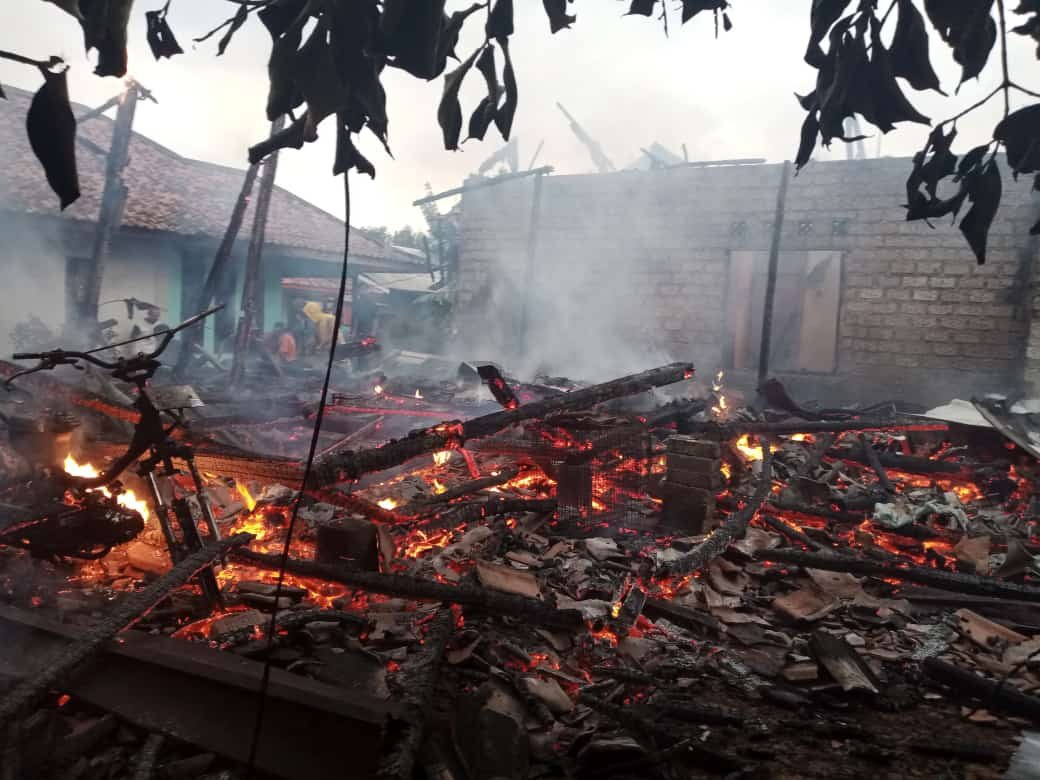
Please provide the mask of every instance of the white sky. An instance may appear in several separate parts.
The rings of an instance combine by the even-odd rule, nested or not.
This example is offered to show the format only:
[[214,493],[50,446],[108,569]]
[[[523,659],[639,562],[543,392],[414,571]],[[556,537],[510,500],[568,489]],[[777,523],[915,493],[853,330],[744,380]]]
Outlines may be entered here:
[[[516,0],[517,32],[511,44],[521,97],[513,134],[519,137],[521,167],[526,166],[540,140],[546,141],[538,163],[554,165],[559,173],[589,173],[594,167],[554,105],[560,100],[599,142],[618,167],[627,165],[655,140],[679,154],[685,142],[692,160],[756,157],[778,160],[793,157],[803,114],[791,93],[811,91],[814,72],[801,61],[808,32],[809,0],[734,0],[733,30],[715,39],[711,15],[703,14],[682,28],[674,11],[669,39],[657,20],[622,16],[629,4],[620,0],[575,1],[576,26],[552,36],[538,0]],[[196,45],[191,41],[225,18],[236,6],[215,0],[173,0],[169,20],[186,54],[156,63],[145,41],[144,11],[160,7],[164,0],[137,0],[130,31],[130,72],[160,100],[160,104],[140,103],[135,129],[186,156],[243,167],[248,146],[265,136],[266,64],[271,41],[256,18],[238,32],[224,58],[215,57],[216,39]],[[469,142],[461,152],[444,152],[435,115],[442,83],[426,83],[389,68],[385,76],[393,160],[366,131],[360,145],[377,167],[377,180],[354,176],[352,224],[425,227],[420,211],[410,205],[429,181],[435,191],[455,187],[502,143],[493,128],[484,143]],[[83,51],[79,24],[53,5],[37,0],[4,0],[0,5],[0,47],[42,59],[57,53],[71,62],[70,88],[74,101],[95,106],[120,90],[117,80],[95,77]],[[342,211],[341,182],[331,176],[334,131],[325,124],[323,138],[301,150],[282,153],[277,182],[335,214]],[[905,89],[916,106],[935,120],[951,116],[986,93],[999,81],[996,51],[979,84],[971,82],[951,100]],[[1033,44],[1012,35],[1011,64],[1013,78],[1031,88],[1040,87]],[[920,148],[929,129],[908,123],[882,139],[882,155],[908,155]],[[986,140],[1000,110],[997,100],[961,125],[960,151]],[[952,94],[960,74],[947,47],[933,39],[933,57],[945,89]],[[40,80],[31,68],[0,61],[0,82],[35,90]],[[462,95],[465,118],[482,95],[482,80],[475,74]],[[473,35],[464,38],[457,51],[465,58],[483,25],[473,18]],[[842,144],[817,153],[818,159],[846,154]],[[877,139],[866,141],[868,154],[877,154]],[[449,1],[449,9],[470,4]]]

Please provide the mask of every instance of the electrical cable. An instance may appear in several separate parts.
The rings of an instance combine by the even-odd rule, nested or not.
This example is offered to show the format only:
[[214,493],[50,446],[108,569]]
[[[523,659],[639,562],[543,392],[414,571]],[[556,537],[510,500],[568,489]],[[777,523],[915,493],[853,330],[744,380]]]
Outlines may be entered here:
[[[318,448],[319,438],[323,421],[342,319],[348,274],[348,267],[351,205],[348,172],[343,172],[345,207],[343,259],[333,332],[321,393],[314,419],[314,426],[299,492],[295,499],[280,559],[275,594],[275,604],[281,598],[287,563],[290,552],[290,546],[305,488],[308,483]],[[255,763],[262,729],[270,678],[272,649],[276,632],[276,621],[277,611],[273,609],[267,631],[267,645],[260,688],[258,692],[259,700],[247,762],[247,777],[252,778],[255,772]]]

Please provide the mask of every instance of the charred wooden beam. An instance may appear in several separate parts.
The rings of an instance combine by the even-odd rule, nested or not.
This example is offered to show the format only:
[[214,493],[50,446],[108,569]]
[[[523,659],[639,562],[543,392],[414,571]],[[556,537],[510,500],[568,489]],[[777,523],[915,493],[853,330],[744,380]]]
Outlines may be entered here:
[[399,718],[390,720],[388,728],[391,738],[391,745],[380,764],[378,777],[388,780],[411,780],[416,758],[426,736],[441,665],[448,641],[454,629],[454,616],[450,608],[442,607],[434,619],[424,639],[422,652],[403,672],[407,681],[404,710]]
[[866,460],[878,478],[881,488],[890,496],[896,492],[895,487],[888,476],[882,463],[877,450],[873,447],[864,434],[860,434],[859,440]]
[[350,510],[373,520],[386,524],[399,524],[406,521],[408,513],[386,509],[358,495],[345,493],[335,489],[328,489],[324,490],[310,490],[306,492],[319,501]]
[[1040,602],[1040,589],[985,577],[915,566],[904,566],[878,561],[831,554],[811,553],[784,549],[780,550],[761,550],[754,555],[757,560],[887,579],[896,579],[926,585],[943,590],[976,595],[1007,598],[1031,602]]
[[[75,675],[62,685],[63,691],[134,726],[243,764],[249,758],[258,692],[264,672],[264,664],[198,643],[132,630],[120,634],[118,642],[106,642],[86,673]],[[271,667],[264,724],[254,768],[265,777],[277,777],[286,780],[338,780],[344,776],[344,754],[349,755],[352,776],[372,777],[382,750],[382,732],[388,717],[396,712],[396,707],[359,688],[344,696],[344,688]],[[49,656],[79,640],[81,627],[49,620],[32,611],[0,606],[0,676],[1,682],[29,678],[36,672],[34,659]]]
[[119,603],[102,623],[84,632],[80,640],[43,660],[34,674],[20,683],[0,701],[0,727],[5,726],[51,688],[60,684],[82,664],[100,652],[105,643],[136,622],[174,589],[183,585],[229,551],[248,543],[254,537],[244,533],[235,535],[188,555],[162,576],[141,590],[129,595]]
[[863,521],[865,515],[850,512],[846,512],[785,499],[775,496],[770,499],[764,506],[768,509],[778,512],[788,512],[827,519],[840,523],[858,524]]
[[[672,731],[629,707],[623,707],[587,694],[581,694],[581,702],[646,740],[650,739],[673,748],[686,741],[678,740]],[[723,773],[736,772],[743,768],[743,762],[736,758],[699,743],[691,741],[686,743],[683,753],[690,759],[707,768]]]
[[458,448],[469,439],[489,436],[509,426],[529,419],[542,418],[555,413],[584,409],[606,401],[675,383],[693,377],[693,365],[688,363],[674,363],[666,366],[631,375],[590,387],[468,420],[464,422],[450,421],[431,428],[414,431],[406,438],[392,441],[378,448],[353,452],[338,453],[316,462],[313,470],[315,487],[356,479],[363,474],[380,471],[399,465],[415,457],[439,450]]
[[762,514],[758,517],[762,522],[785,536],[789,539],[804,545],[815,552],[821,550],[821,545],[809,537],[803,532],[793,527],[779,519],[767,514]]
[[713,531],[709,537],[686,556],[666,564],[658,571],[665,576],[689,574],[705,567],[712,560],[724,552],[731,542],[741,539],[745,534],[749,523],[755,517],[772,488],[772,456],[770,448],[767,446],[763,448],[763,459],[760,479],[755,491],[744,507],[733,513],[723,525]]
[[520,472],[519,468],[515,467],[502,468],[500,473],[464,482],[447,489],[442,493],[429,496],[405,507],[405,514],[415,514],[426,511],[461,497],[492,487],[504,484],[515,478]]
[[1023,693],[1009,684],[990,680],[934,657],[925,659],[922,664],[922,669],[928,677],[950,689],[953,694],[977,700],[987,710],[1001,712],[1030,719],[1035,723],[1040,722],[1040,698]]
[[743,422],[719,423],[710,421],[706,422],[688,422],[685,427],[684,433],[703,433],[720,440],[734,439],[746,434],[753,435],[788,435],[802,433],[884,430],[946,430],[948,425],[923,422],[919,419],[911,420],[900,418],[888,420],[880,418],[865,418],[854,420],[831,420],[809,421],[786,420],[778,422]]
[[[39,374],[19,378],[15,387],[38,396],[48,397],[62,400],[74,406],[93,411],[127,422],[134,423],[139,422],[140,414],[136,410],[116,403],[88,391],[73,387],[52,377]],[[25,366],[20,366],[0,359],[0,378],[7,379],[17,373],[25,370]]]
[[[352,570],[341,566],[289,558],[284,570],[297,576],[311,577],[336,582],[361,590],[412,599],[457,604],[481,609],[493,614],[501,614],[524,619],[545,627],[574,628],[583,624],[581,611],[570,609],[556,609],[533,599],[473,586],[452,586],[414,577]],[[232,559],[265,568],[278,569],[281,559],[280,555],[260,553],[240,548],[231,552]]]
[[[946,475],[970,477],[970,470],[963,465],[940,460],[875,451],[878,462],[882,467],[906,473]],[[864,464],[871,465],[870,456],[862,447],[852,449],[833,449],[827,452],[827,457]]]

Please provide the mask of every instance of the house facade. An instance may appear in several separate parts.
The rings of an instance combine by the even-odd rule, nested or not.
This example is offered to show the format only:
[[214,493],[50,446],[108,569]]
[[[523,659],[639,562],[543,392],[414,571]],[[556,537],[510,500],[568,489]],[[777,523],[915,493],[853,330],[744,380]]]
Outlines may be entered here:
[[[185,158],[144,136],[133,133],[125,175],[128,198],[121,227],[114,236],[104,271],[101,301],[113,301],[100,309],[100,318],[126,318],[122,298],[137,298],[162,307],[161,319],[171,325],[181,320],[207,275],[242,186],[245,170]],[[4,85],[9,100],[0,100],[0,265],[8,290],[0,315],[0,351],[10,352],[10,333],[17,324],[34,316],[54,330],[66,322],[77,273],[89,259],[104,186],[104,164],[114,122],[103,116],[84,122],[78,129],[77,155],[82,196],[62,213],[26,138],[24,122],[32,94]],[[276,186],[271,202],[263,258],[262,322],[265,330],[286,319],[289,302],[280,280],[289,277],[339,277],[345,228],[341,219]],[[227,307],[207,324],[209,344],[233,330],[243,281],[247,243],[255,205],[250,204],[219,298]],[[424,271],[424,264],[355,230],[350,237],[350,265],[355,273]],[[73,104],[74,114],[85,114],[89,108]]]

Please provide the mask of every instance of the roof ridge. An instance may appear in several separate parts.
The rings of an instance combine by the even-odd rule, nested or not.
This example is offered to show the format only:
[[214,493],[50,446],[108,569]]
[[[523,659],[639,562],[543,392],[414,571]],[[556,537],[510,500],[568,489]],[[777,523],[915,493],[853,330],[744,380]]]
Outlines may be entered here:
[[[192,165],[202,166],[245,175],[248,169],[179,154],[170,147],[137,130],[131,130],[132,141],[140,141],[178,161]],[[293,191],[276,183],[275,188],[305,207],[319,212],[336,220],[341,224],[345,221],[338,215],[319,206]],[[35,93],[14,85],[4,84],[4,90],[9,96],[13,94],[31,100]],[[91,111],[91,107],[70,99],[70,105],[75,113]],[[110,125],[114,124],[114,120],[103,113],[92,118],[106,121]],[[352,225],[351,231],[357,231],[374,242],[378,241]]]

